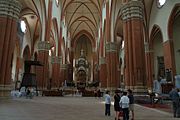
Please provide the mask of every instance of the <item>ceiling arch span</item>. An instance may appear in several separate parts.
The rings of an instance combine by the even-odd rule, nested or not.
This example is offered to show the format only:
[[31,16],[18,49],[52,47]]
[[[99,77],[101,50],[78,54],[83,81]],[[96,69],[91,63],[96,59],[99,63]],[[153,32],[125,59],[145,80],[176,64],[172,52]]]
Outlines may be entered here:
[[84,3],[81,3],[75,10],[71,17],[70,18],[68,22],[68,26],[70,24],[72,20],[75,15],[75,13],[79,10],[77,9],[81,9],[80,8],[83,4],[88,10],[91,14],[96,25],[97,27],[97,21],[93,13],[89,7]]
[[85,30],[92,34],[91,35],[91,36],[96,37],[99,27],[101,23],[100,20],[102,16],[102,6],[104,2],[104,0],[63,0],[61,1],[62,7],[62,14],[64,18],[64,21],[68,29],[67,30],[71,33],[69,34],[74,35],[70,37],[72,37],[76,36],[77,33],[79,33],[79,31]]
[[[92,29],[86,21],[81,21],[77,26],[72,35],[73,36],[75,36],[75,34],[79,27],[82,27],[80,26],[84,23],[87,25],[91,32],[91,35],[94,36],[93,39],[95,37],[94,33]],[[88,32],[88,29],[87,30]]]
[[163,38],[162,34],[163,36],[161,28],[156,24],[155,24],[152,29],[150,35],[150,39],[149,46],[151,50],[153,47],[153,43],[155,38],[158,33],[160,33],[162,37],[163,40]]
[[[69,0],[71,1],[66,4],[66,1],[68,0],[64,0],[63,5],[63,12],[65,12],[67,10],[68,6],[74,2],[79,3],[84,3],[80,0],[80,1],[73,0]],[[96,3],[92,0],[86,0],[90,2],[95,6],[101,16],[102,9],[101,11],[101,5],[99,4],[101,4],[99,0],[95,0],[98,2]],[[104,0],[102,0],[102,1],[103,1]],[[98,4],[98,5],[97,6],[97,4]]]
[[175,20],[179,15],[180,17],[180,3],[179,3],[175,5],[171,12],[168,22],[168,35],[169,39],[173,39],[173,25]]
[[73,24],[82,18],[83,18],[87,19],[91,24],[92,22],[92,24],[97,30],[97,27],[90,18],[87,17],[83,15],[84,16],[80,16],[73,21],[69,26],[68,28],[72,28],[70,27],[74,25]]
[[84,30],[83,30],[78,33],[76,35],[72,40],[72,44],[71,45],[73,49],[75,46],[76,46],[78,38],[79,38],[83,35],[85,35],[89,38],[90,42],[91,40],[92,48],[95,48],[95,41],[92,36],[88,31]]
[[26,45],[26,46],[23,51],[22,58],[23,56],[24,60],[30,60],[31,58],[31,53],[29,45]]

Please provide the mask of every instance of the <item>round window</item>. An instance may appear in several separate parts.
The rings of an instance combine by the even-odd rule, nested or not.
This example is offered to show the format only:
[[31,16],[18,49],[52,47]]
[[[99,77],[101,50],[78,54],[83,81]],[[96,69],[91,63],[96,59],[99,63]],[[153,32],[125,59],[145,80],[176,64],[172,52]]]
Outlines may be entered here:
[[56,0],[57,7],[59,4],[59,0]]
[[157,4],[158,8],[160,8],[165,4],[166,0],[157,0]]
[[20,23],[20,27],[22,32],[25,33],[26,31],[26,23],[22,20]]

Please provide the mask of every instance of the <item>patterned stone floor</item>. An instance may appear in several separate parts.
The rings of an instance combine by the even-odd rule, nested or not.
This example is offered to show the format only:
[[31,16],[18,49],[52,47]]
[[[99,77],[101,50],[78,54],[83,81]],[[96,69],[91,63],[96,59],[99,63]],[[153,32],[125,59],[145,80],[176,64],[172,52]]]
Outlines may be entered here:
[[[94,98],[90,97],[75,97],[69,96],[67,97],[35,97],[32,99],[20,98],[12,99],[6,100],[8,99],[0,99],[0,120],[114,120],[114,115],[113,106],[111,106],[111,111],[112,113],[110,117],[108,117],[104,116],[104,106],[103,99]],[[177,120],[173,118],[172,119],[172,114],[167,112],[160,111],[155,109],[144,107],[139,105],[135,105],[135,120]]]

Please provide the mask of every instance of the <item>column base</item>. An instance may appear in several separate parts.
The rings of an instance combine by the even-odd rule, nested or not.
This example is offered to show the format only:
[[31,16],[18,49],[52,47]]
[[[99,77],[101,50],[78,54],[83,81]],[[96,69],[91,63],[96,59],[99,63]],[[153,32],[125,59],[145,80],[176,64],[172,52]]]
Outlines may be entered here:
[[100,90],[103,92],[110,91],[112,93],[116,92],[114,91],[118,89],[114,87],[109,88],[111,87],[100,87]]
[[133,93],[138,94],[144,94],[148,92],[148,91],[146,86],[125,86],[125,89],[132,89],[133,91]]
[[0,98],[10,98],[11,97],[11,93],[12,87],[11,85],[0,85]]

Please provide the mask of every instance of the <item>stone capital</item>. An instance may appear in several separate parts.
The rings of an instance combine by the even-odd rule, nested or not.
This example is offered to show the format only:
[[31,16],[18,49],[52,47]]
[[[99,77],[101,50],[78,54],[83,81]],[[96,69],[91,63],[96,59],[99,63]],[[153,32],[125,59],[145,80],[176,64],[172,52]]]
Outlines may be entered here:
[[68,49],[72,52],[75,52],[75,48],[74,47],[70,47],[70,49]]
[[41,51],[49,51],[51,46],[49,42],[47,41],[39,41],[38,44],[38,50]]
[[96,50],[95,48],[92,48],[92,51],[93,53],[97,51]]
[[68,67],[68,65],[66,64],[61,64],[60,67],[61,70],[66,70]]
[[99,57],[99,65],[104,64],[106,64],[106,58],[105,57],[101,57],[100,59]]
[[13,86],[11,85],[0,85],[0,91],[5,90],[12,90],[13,88]]
[[0,16],[4,17],[8,17],[13,18],[17,20],[19,19],[19,17],[22,6],[19,1],[15,0],[0,0]]
[[112,42],[108,42],[110,43],[106,43],[106,52],[117,52],[117,44]]
[[135,18],[142,19],[143,21],[144,16],[143,9],[144,11],[144,6],[142,2],[140,1],[131,1],[122,5],[124,6],[121,8],[120,15],[123,21],[125,21]]
[[56,64],[61,64],[62,62],[62,56],[52,56],[51,59],[51,63],[53,64],[58,63]]
[[145,49],[145,53],[149,53],[154,51],[151,49],[150,50],[149,43],[147,42],[144,43]]

